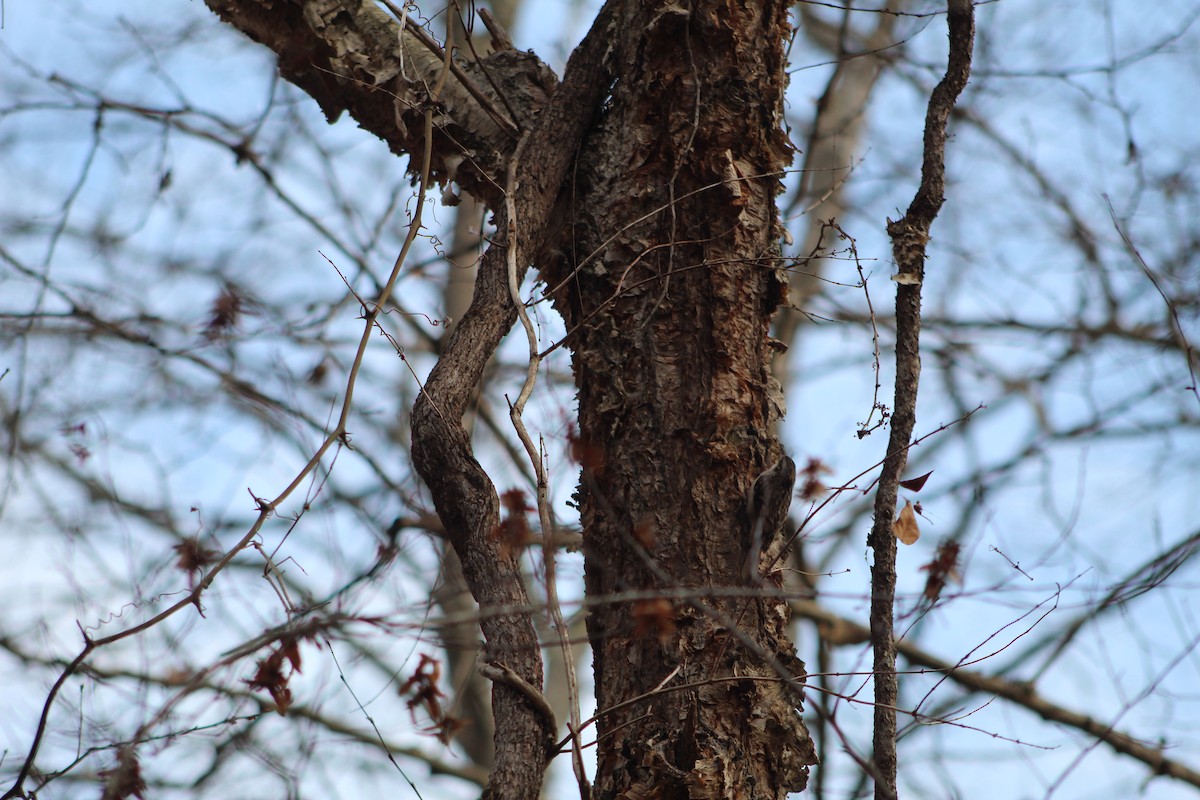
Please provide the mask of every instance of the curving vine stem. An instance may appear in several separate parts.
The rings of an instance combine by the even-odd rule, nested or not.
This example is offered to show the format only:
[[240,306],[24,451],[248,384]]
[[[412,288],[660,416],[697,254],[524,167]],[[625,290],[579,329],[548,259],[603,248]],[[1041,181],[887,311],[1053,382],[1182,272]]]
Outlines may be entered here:
[[[510,680],[494,679],[493,703],[496,725],[496,757],[485,798],[538,798],[553,736],[552,721],[530,694],[542,686],[542,659],[525,588],[518,564],[489,534],[499,522],[499,503],[493,484],[476,459],[461,420],[471,394],[496,346],[518,317],[508,287],[507,220],[502,213],[499,233],[482,260],[471,306],[457,326],[415,404],[412,417],[413,462],[428,487],[462,565],[470,590],[483,611],[481,625],[486,642],[484,656],[488,675],[514,675]],[[601,103],[609,83],[604,63],[610,39],[614,2],[610,0],[567,64],[563,80],[521,143],[520,172],[512,202],[522,222],[523,236],[515,242],[515,260],[521,274],[536,256],[545,236],[545,228],[575,150]]]

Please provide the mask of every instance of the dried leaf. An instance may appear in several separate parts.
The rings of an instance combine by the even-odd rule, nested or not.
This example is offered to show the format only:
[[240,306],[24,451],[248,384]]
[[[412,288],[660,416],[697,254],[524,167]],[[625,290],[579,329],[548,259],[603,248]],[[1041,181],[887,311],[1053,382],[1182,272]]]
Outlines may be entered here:
[[962,582],[958,569],[958,561],[961,547],[959,543],[952,541],[946,541],[939,544],[934,559],[927,564],[923,565],[920,569],[929,573],[923,594],[923,598],[931,604],[936,603],[947,581]]
[[132,746],[125,746],[118,750],[116,767],[111,770],[101,770],[97,776],[106,782],[101,800],[127,800],[130,796],[144,800],[146,785],[141,774],[139,761]]
[[288,710],[293,701],[293,697],[288,685],[288,676],[284,675],[282,667],[285,656],[283,650],[275,650],[265,659],[259,661],[256,673],[254,677],[245,681],[252,689],[261,689],[269,692],[276,705],[277,712],[282,716],[286,716]]
[[821,479],[822,474],[831,474],[833,470],[817,458],[809,458],[808,462],[800,472],[801,483],[800,496],[802,500],[811,501],[823,496],[828,490]]
[[236,288],[231,285],[226,285],[212,302],[209,309],[209,318],[206,324],[204,332],[205,338],[211,341],[221,339],[230,334],[237,325],[244,312],[244,300]]
[[189,573],[203,569],[207,565],[214,562],[219,554],[215,551],[201,545],[198,539],[190,538],[172,547],[178,556],[175,566],[179,570]]
[[912,545],[919,539],[920,535],[912,502],[906,500],[906,504],[893,524],[893,530],[897,539],[905,545]]
[[917,492],[921,490],[932,473],[932,470],[918,477],[906,480],[900,482],[900,486],[908,491]]
[[440,700],[445,696],[438,686],[440,674],[440,663],[431,656],[422,654],[418,665],[412,676],[399,688],[399,694],[403,696],[411,694],[407,704],[414,722],[418,722],[416,713],[418,706],[424,710],[432,725],[425,729],[444,743],[448,743],[467,724],[463,720],[447,713],[443,710]]
[[566,436],[569,447],[569,456],[571,460],[587,469],[595,471],[602,469],[604,462],[604,451],[576,429],[573,424],[569,424]]
[[434,733],[437,739],[444,745],[449,745],[459,732],[465,728],[469,723],[463,719],[446,713],[439,723],[435,724],[431,729]]
[[296,673],[302,672],[301,666],[302,662],[299,649],[299,641],[293,637],[287,637],[280,642],[280,650],[287,659]]
[[510,514],[523,514],[535,510],[529,505],[525,491],[518,488],[513,488],[504,492],[500,497],[501,503]]
[[319,386],[323,385],[328,374],[329,367],[327,359],[322,358],[309,372],[306,378],[307,383],[313,386]]
[[515,488],[503,493],[500,498],[501,504],[507,513],[491,533],[491,538],[498,543],[502,555],[507,558],[533,542],[533,534],[526,515],[534,510],[528,504],[525,492]]

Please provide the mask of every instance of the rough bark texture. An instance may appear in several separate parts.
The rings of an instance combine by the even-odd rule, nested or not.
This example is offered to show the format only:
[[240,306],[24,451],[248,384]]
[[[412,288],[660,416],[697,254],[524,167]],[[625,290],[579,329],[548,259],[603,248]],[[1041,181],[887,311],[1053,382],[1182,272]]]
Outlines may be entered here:
[[522,683],[495,683],[492,701],[496,725],[495,761],[484,798],[537,798],[555,732],[552,715],[544,713],[545,701],[538,693],[543,682],[540,646],[528,607],[528,598],[515,556],[505,552],[492,533],[499,524],[498,501],[493,484],[474,457],[469,438],[461,422],[469,398],[489,357],[517,317],[508,289],[507,246],[517,248],[516,263],[527,265],[540,245],[558,188],[562,184],[571,155],[559,143],[581,139],[608,84],[602,66],[611,15],[602,12],[585,43],[572,54],[560,87],[521,142],[514,202],[521,236],[510,239],[510,220],[505,218],[481,265],[471,306],[456,327],[412,410],[413,462],[429,488],[472,592],[484,613],[481,623],[486,642],[484,660],[499,664]]
[[[395,153],[412,155],[411,164],[419,164],[424,151],[423,116],[432,88],[443,70],[443,55],[435,50],[437,44],[412,21],[402,36],[397,20],[370,0],[206,0],[207,5],[225,21],[276,53],[281,75],[311,95],[331,122],[348,111],[358,124],[386,142]],[[477,63],[457,57],[438,99],[432,165],[437,181],[452,180],[494,208],[500,205],[505,168],[518,140],[557,83],[553,73],[531,53],[502,50]]]
[[[492,94],[470,86],[481,70],[460,62],[439,104],[432,163],[442,179],[461,155],[458,180],[495,208],[520,131],[526,131],[516,175],[517,264],[538,263],[570,328],[585,457],[581,489],[588,593],[601,602],[589,620],[600,709],[597,798],[777,798],[803,788],[815,756],[798,712],[803,669],[787,636],[787,605],[755,596],[744,569],[750,527],[743,496],[755,477],[782,454],[772,426],[782,413],[782,394],[770,371],[769,319],[786,296],[787,278],[779,271],[775,196],[792,152],[781,124],[787,3],[769,0],[678,2],[610,0],[547,104],[554,83],[536,59],[513,53],[493,63]],[[504,220],[481,266],[474,301],[452,335],[413,412],[414,461],[428,485],[476,601],[485,608],[510,607],[513,613],[484,614],[485,655],[516,677],[495,684],[496,758],[486,797],[535,797],[542,776],[548,721],[529,694],[541,685],[541,663],[519,571],[488,536],[499,517],[494,488],[474,457],[459,419],[484,363],[515,317],[505,281]],[[399,152],[421,153],[419,120],[439,67],[373,5],[357,0],[206,0],[223,18],[278,52],[282,74],[313,95],[332,118],[343,109]],[[659,592],[670,604],[622,601],[628,591]],[[664,690],[634,704],[617,705],[653,689],[677,669]],[[745,586],[741,599],[709,589]]]
[[[779,663],[802,681],[803,669],[786,634],[787,607],[774,601],[704,597],[707,588],[744,585],[748,525],[743,512],[745,489],[781,454],[771,424],[783,412],[770,366],[769,319],[785,295],[786,278],[777,273],[776,192],[792,151],[780,123],[787,4],[780,2],[625,3],[614,62],[617,78],[603,118],[584,144],[564,205],[570,238],[547,277],[571,333],[585,459],[581,489],[588,594],[596,604],[589,620],[600,716],[596,796],[650,798],[780,797],[803,788],[815,757],[797,711],[802,698],[776,681],[728,680],[731,676],[775,678]],[[621,593],[650,590],[673,600],[665,621],[661,606],[620,600]],[[653,689],[679,667],[670,684],[700,684],[682,691],[668,691],[614,710],[617,705]]]

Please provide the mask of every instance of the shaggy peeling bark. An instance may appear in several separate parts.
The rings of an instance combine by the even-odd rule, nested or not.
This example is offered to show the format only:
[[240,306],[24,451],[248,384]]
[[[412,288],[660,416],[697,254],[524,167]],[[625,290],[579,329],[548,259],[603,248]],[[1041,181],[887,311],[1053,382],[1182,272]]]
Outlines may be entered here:
[[[787,277],[780,271],[776,196],[793,151],[782,128],[787,2],[609,2],[570,62],[560,87],[536,58],[512,52],[474,65],[458,60],[437,106],[436,134],[426,142],[418,125],[440,65],[435,48],[369,3],[356,0],[206,0],[224,19],[279,53],[282,74],[314,96],[331,119],[344,109],[398,152],[420,155],[431,143],[433,170],[499,209],[506,171],[516,165],[517,265],[537,264],[567,325],[579,395],[583,464],[581,495],[588,594],[596,604],[589,622],[600,708],[595,797],[780,798],[803,787],[816,756],[799,715],[804,670],[787,636],[787,604],[758,596],[744,574],[750,527],[743,496],[757,475],[782,455],[772,427],[783,412],[781,389],[771,374],[770,318],[786,297]],[[413,410],[413,452],[476,599],[484,609],[485,667],[495,683],[496,759],[485,797],[537,797],[553,721],[540,700],[541,662],[520,571],[488,535],[499,520],[495,490],[473,455],[460,418],[485,362],[515,318],[505,279],[507,224],[505,219],[484,260],[471,309],[461,319]],[[658,593],[669,603],[622,601],[622,592]]]
[[[370,0],[206,0],[206,4],[224,21],[277,54],[280,74],[316,99],[330,123],[347,111],[359,125],[384,141],[397,154],[412,156],[410,163],[420,164],[426,147],[423,118],[431,86],[437,85],[445,56],[435,41],[409,17],[402,33],[398,21]],[[438,99],[432,158],[433,177],[439,182],[453,181],[494,208],[500,207],[505,168],[521,136],[557,84],[553,73],[532,54],[509,50],[494,53],[477,63],[458,58]]]
[[[617,29],[628,32],[616,45],[613,68],[618,77],[603,119],[584,143],[565,204],[571,234],[546,277],[571,332],[584,459],[581,491],[588,596],[595,604],[589,620],[599,707],[597,797],[779,797],[804,788],[814,751],[798,713],[803,669],[786,634],[787,606],[773,600],[705,596],[708,588],[743,586],[748,531],[743,494],[757,475],[781,455],[772,424],[783,412],[779,387],[770,373],[769,319],[786,295],[786,277],[779,271],[775,196],[792,151],[781,125],[787,4],[780,2],[626,4]],[[622,593],[650,591],[671,599],[671,605],[621,601]],[[653,690],[671,675],[665,690],[634,704],[618,705]],[[790,673],[787,687],[775,672],[781,663]]]

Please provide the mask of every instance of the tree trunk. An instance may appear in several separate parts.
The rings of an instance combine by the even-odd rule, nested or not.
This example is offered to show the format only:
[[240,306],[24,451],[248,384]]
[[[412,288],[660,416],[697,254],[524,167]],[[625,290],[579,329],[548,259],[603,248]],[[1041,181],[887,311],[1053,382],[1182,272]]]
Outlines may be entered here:
[[[804,788],[813,748],[797,711],[803,669],[786,634],[788,615],[784,602],[729,590],[753,585],[745,570],[749,533],[744,497],[753,480],[782,454],[771,424],[782,414],[780,389],[770,373],[769,319],[787,294],[779,257],[775,197],[792,151],[781,124],[787,3],[627,3],[617,29],[627,33],[614,53],[615,84],[601,120],[585,141],[563,203],[568,243],[545,276],[569,330],[577,383],[583,476],[580,492],[599,722],[596,797],[779,797]],[[670,678],[652,698],[621,706]]]
[[[535,262],[568,326],[579,396],[582,518],[599,714],[595,797],[778,798],[803,788],[816,757],[798,712],[803,669],[787,636],[787,605],[768,596],[779,580],[758,575],[771,559],[747,559],[752,528],[744,497],[755,478],[782,456],[772,428],[782,413],[782,393],[770,370],[769,321],[787,294],[774,200],[792,152],[781,122],[788,4],[779,0],[609,2],[568,65],[561,87],[535,57],[511,50],[477,64],[458,60],[448,77],[436,44],[411,26],[403,37],[378,6],[358,0],[205,0],[221,17],[279,53],[282,73],[315,96],[332,119],[344,109],[417,165],[429,147],[434,180],[453,180],[499,210],[511,165],[516,236],[506,214],[480,270],[474,298],[423,388],[412,418],[414,464],[428,485],[477,603],[507,611],[482,617],[496,724],[496,759],[486,797],[536,797],[552,718],[540,700],[541,662],[520,572],[490,536],[499,518],[495,490],[476,460],[459,420],[485,362],[516,316],[508,294],[505,246],[515,247],[516,280]],[[424,134],[432,110],[438,119],[432,134]]]

